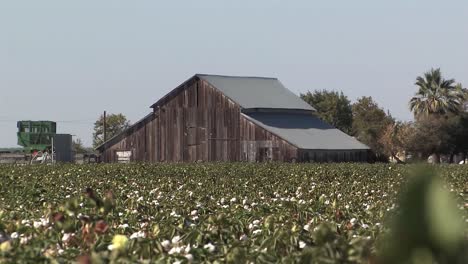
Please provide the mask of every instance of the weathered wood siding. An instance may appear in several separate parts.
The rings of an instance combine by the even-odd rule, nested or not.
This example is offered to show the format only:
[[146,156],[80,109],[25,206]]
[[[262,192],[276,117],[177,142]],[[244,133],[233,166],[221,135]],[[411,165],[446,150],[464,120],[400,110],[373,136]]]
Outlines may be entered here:
[[118,151],[131,151],[131,161],[151,161],[156,160],[154,156],[156,147],[153,136],[155,131],[155,115],[149,115],[126,131],[125,131],[123,135],[119,137],[119,140],[107,147],[101,154],[101,160],[105,162],[114,162],[117,160],[116,153]]
[[179,92],[168,98],[153,110],[157,118],[155,134],[157,148],[155,161],[185,162],[206,161],[239,161],[239,129],[240,107],[208,83],[197,78],[193,78],[184,84]]

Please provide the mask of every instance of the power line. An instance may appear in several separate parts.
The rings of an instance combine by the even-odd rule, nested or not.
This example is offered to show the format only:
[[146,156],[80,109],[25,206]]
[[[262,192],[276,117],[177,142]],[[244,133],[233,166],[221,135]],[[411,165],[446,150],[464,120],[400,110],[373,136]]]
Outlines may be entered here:
[[[96,122],[88,118],[88,120],[63,120],[53,121],[54,122],[59,123],[63,123],[80,124],[93,124]],[[5,120],[0,120],[0,122],[5,122],[3,123],[12,122],[17,122],[22,120],[13,120],[3,119]]]

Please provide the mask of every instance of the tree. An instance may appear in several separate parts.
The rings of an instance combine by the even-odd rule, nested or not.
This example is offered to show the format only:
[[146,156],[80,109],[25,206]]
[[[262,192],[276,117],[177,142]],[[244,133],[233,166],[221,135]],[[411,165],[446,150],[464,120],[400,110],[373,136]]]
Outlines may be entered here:
[[405,162],[400,159],[399,154],[405,153],[410,149],[411,141],[415,132],[412,124],[407,122],[397,122],[388,124],[380,138],[378,142],[382,145],[383,153],[388,156],[393,157],[399,164]]
[[413,112],[416,118],[422,116],[435,115],[433,114],[442,115],[452,113],[456,114],[460,112],[461,107],[464,101],[464,93],[461,84],[456,84],[454,79],[447,80],[443,78],[440,69],[432,69],[428,72],[424,73],[424,76],[417,77],[415,85],[419,87],[418,91],[409,103],[411,111]]
[[81,139],[80,138],[76,138],[78,139],[72,141],[72,146],[75,153],[80,154],[86,153],[87,151],[83,144]]
[[342,92],[330,91],[323,90],[321,91],[314,91],[314,93],[308,92],[300,95],[302,99],[312,106],[317,110],[317,114],[321,119],[346,133],[350,133],[352,126],[352,111],[351,104],[348,98]]
[[452,163],[455,154],[462,154],[464,159],[466,159],[468,152],[468,112],[462,112],[457,115],[453,115],[449,117],[449,121],[451,125],[449,133],[450,133],[450,144],[453,148],[450,151],[450,162]]
[[[120,114],[111,114],[107,115],[106,120],[107,126],[106,135],[108,140],[113,137],[127,129],[130,125],[130,123],[127,119],[123,114],[119,113]],[[96,147],[104,143],[103,135],[104,127],[104,118],[102,114],[99,119],[95,122],[94,126],[93,141],[93,147]]]
[[352,134],[359,140],[371,148],[377,156],[378,159],[384,158],[382,156],[385,152],[382,144],[379,139],[383,134],[388,125],[393,124],[394,122],[393,118],[377,105],[377,103],[373,101],[372,97],[364,97],[358,98],[357,102],[352,105],[353,120],[352,129]]
[[445,116],[430,115],[420,117],[415,124],[415,131],[410,141],[409,148],[412,152],[419,153],[422,158],[425,159],[430,155],[434,155],[434,163],[440,163],[440,154],[448,154],[454,147],[451,132],[454,122]]

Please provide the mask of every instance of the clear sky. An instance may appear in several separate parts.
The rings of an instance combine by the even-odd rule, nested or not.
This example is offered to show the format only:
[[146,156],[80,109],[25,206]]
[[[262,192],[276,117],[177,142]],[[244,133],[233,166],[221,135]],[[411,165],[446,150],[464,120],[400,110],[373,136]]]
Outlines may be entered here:
[[305,91],[318,89],[341,90],[353,101],[360,96],[371,96],[398,119],[409,120],[408,100],[416,90],[413,84],[416,77],[432,67],[440,67],[447,78],[454,78],[468,87],[468,1],[395,0],[389,1],[370,0],[316,1],[240,0],[232,1],[210,0],[185,1],[125,0],[79,0],[72,1],[54,0],[0,0],[0,147],[16,147],[16,120],[58,120],[58,131],[75,135],[91,146],[93,123],[103,111],[124,113],[133,123],[151,111],[148,106],[195,73],[278,77],[287,88],[298,94]]

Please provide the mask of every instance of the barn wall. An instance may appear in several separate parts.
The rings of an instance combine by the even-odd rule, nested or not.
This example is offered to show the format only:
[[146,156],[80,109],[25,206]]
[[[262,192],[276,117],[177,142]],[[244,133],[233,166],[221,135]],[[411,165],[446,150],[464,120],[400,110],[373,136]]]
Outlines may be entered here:
[[208,83],[197,78],[193,78],[187,82],[181,91],[173,96],[166,99],[161,106],[154,109],[157,119],[155,134],[157,148],[155,161],[185,162],[206,161],[239,161],[239,131],[240,107]]
[[126,131],[124,133],[117,141],[110,146],[104,149],[104,150],[101,154],[101,160],[105,162],[115,162],[117,159],[116,155],[116,151],[131,151],[131,161],[150,161],[154,160],[154,156],[156,145],[152,144],[154,140],[152,136],[151,136],[154,132],[156,116],[150,115],[133,126]]

